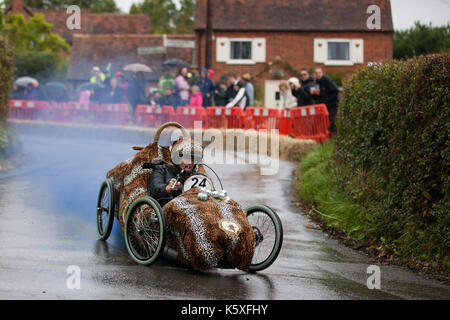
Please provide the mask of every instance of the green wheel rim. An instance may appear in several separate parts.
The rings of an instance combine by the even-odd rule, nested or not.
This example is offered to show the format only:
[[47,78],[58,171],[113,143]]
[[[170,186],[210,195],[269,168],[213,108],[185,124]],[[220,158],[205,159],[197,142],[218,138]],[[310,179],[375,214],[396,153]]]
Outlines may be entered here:
[[[99,191],[97,203],[97,229],[100,240],[107,240],[110,236],[113,224],[114,216],[114,203],[113,194],[114,196],[112,185],[109,179],[106,179],[102,184]],[[106,202],[104,201],[106,194],[109,198]],[[107,212],[107,216],[104,218],[104,212]],[[107,207],[105,208],[104,204],[107,204]]]
[[[166,239],[166,221],[162,210],[159,204],[153,198],[145,196],[138,199],[133,202],[128,211],[124,229],[124,234],[127,250],[134,261],[142,265],[150,265],[156,262],[164,250]],[[140,214],[136,212],[141,205],[148,205],[154,210],[158,225],[157,230],[159,233],[158,239],[154,243],[156,249],[151,251],[148,257],[145,257],[139,254],[138,250],[135,245],[139,239],[133,238],[133,233],[137,234],[131,229],[137,226],[132,219],[135,214]],[[149,248],[143,248],[146,250]]]
[[[269,267],[276,259],[281,249],[283,240],[283,233],[282,224],[280,219],[278,215],[270,207],[263,205],[254,205],[249,207],[245,210],[248,218],[252,218],[255,213],[260,213],[262,217],[265,214],[272,225],[274,232],[273,239],[273,245],[269,253],[266,258],[259,262],[252,261],[252,262],[248,270],[253,272],[260,271]],[[260,233],[260,226],[256,225],[252,225],[256,238],[256,233]],[[254,258],[259,246],[265,241],[263,239],[259,244],[255,243],[255,250],[253,260]],[[248,221],[252,224],[250,220]]]

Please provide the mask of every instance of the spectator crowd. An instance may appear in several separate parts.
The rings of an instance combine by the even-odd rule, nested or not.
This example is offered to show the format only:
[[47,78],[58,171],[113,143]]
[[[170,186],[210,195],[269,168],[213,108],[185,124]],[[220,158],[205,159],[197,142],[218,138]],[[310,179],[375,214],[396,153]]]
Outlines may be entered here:
[[[214,71],[206,68],[200,69],[194,65],[180,68],[174,77],[170,68],[165,67],[156,87],[149,87],[143,72],[133,72],[130,78],[126,80],[122,72],[118,72],[113,75],[108,71],[102,72],[99,67],[94,67],[91,72],[89,84],[77,92],[80,102],[85,103],[91,102],[104,103],[129,103],[135,112],[137,105],[172,106],[176,109],[181,106],[207,107],[211,106],[240,107],[244,109],[249,106],[254,106],[255,100],[255,89],[252,82],[252,76],[248,73],[238,76],[234,74],[223,75],[217,83],[213,83]],[[334,121],[337,111],[339,89],[335,82],[328,76],[324,74],[321,68],[316,68],[312,77],[306,68],[302,68],[300,74],[300,79],[293,77],[279,84],[278,107],[285,109],[322,103],[326,105],[330,116],[330,130],[335,131]],[[21,92],[15,84],[11,95],[12,99],[35,100],[48,100],[41,99],[43,95],[37,81],[30,84]]]

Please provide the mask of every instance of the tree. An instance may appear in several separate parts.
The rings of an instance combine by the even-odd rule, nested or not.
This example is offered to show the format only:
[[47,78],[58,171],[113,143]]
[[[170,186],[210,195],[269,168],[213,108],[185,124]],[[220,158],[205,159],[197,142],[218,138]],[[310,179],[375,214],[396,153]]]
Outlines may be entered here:
[[53,26],[45,21],[42,14],[36,14],[27,21],[21,14],[10,14],[5,18],[4,25],[4,32],[10,43],[11,43],[16,55],[16,63],[15,76],[22,76],[27,75],[42,79],[50,79],[58,75],[67,65],[70,48],[69,44],[61,37],[51,32]]
[[[114,13],[119,11],[114,0],[26,0],[25,3],[28,7],[38,9],[64,9],[71,5],[76,5],[83,9],[90,9],[91,12],[100,13]],[[6,0],[4,4],[9,5],[11,0]]]
[[149,16],[152,28],[152,32],[158,34],[164,34],[173,32],[173,21],[174,15],[176,11],[176,7],[172,0],[144,0],[144,1],[131,8],[130,13],[141,13],[145,14]]
[[130,13],[142,13],[148,15],[150,19],[153,33],[162,34],[169,34],[176,33],[180,34],[193,33],[194,20],[195,0],[179,0],[180,5],[180,9],[177,8],[173,0],[144,0],[143,2],[136,4],[133,3],[130,9]]
[[180,9],[176,13],[174,20],[175,28],[174,33],[180,34],[193,33],[194,21],[195,4],[195,0],[180,0]]
[[439,27],[434,27],[431,25],[420,24],[420,22],[415,22],[415,26],[407,30],[394,32],[394,58],[399,59],[407,59],[412,57],[434,53],[445,53],[450,51],[450,25]]

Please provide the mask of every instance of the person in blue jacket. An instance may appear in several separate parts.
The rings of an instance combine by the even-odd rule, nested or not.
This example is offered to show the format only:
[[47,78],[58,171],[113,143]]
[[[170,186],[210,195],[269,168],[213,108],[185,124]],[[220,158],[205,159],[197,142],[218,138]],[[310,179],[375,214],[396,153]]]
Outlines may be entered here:
[[201,71],[201,77],[197,84],[199,86],[200,90],[202,93],[203,102],[202,106],[207,107],[212,106],[212,100],[214,96],[215,88],[213,81],[208,77],[208,70],[204,67]]

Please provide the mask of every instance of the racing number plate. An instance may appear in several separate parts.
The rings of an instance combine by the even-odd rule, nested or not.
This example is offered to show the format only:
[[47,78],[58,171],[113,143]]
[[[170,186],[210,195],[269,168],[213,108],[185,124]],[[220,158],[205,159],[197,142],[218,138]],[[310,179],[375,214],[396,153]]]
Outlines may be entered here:
[[183,192],[185,192],[191,189],[196,187],[201,188],[205,188],[211,191],[214,191],[214,189],[212,181],[207,177],[203,175],[193,175],[187,179],[184,184],[183,188]]

